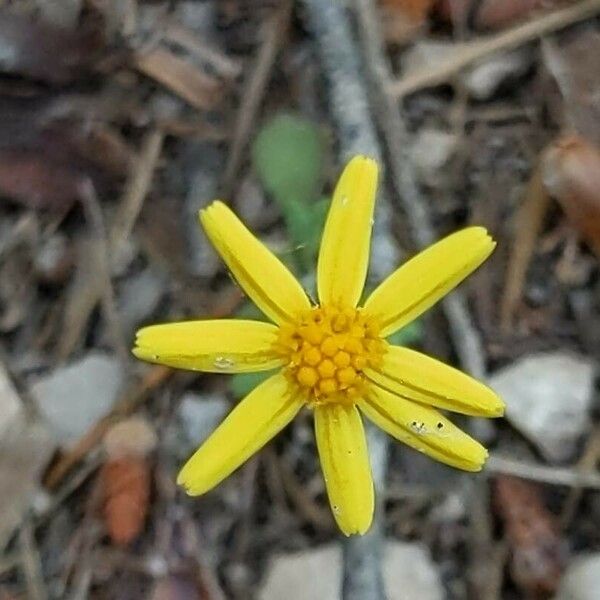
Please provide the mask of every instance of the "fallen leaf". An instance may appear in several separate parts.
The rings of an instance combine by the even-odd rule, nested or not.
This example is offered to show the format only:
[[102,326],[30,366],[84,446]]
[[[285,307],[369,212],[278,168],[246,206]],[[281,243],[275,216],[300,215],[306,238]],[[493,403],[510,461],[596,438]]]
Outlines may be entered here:
[[136,539],[142,531],[149,503],[150,487],[150,468],[148,463],[144,458],[128,457],[115,460],[110,460],[104,464],[100,472],[101,485],[105,495],[104,510],[104,516],[107,529],[112,542],[116,545],[122,546],[127,545]]
[[555,80],[563,100],[562,104],[566,128],[583,136],[590,142],[600,147],[600,72],[588,57],[600,55],[600,34],[593,29],[578,30],[577,36],[568,36],[565,41],[559,42],[553,39],[543,39],[542,44],[542,61]]
[[535,11],[551,9],[555,6],[566,3],[566,0],[441,0],[436,7],[437,13],[442,19],[452,22],[455,27],[468,22],[477,30],[498,30],[514,24],[528,16]]
[[13,75],[18,75],[39,81],[57,85],[66,84],[91,71],[93,65],[98,58],[104,43],[102,33],[96,28],[87,27],[71,30],[61,28],[5,10],[0,10],[0,72]]
[[510,550],[510,569],[513,579],[519,588],[529,597],[536,597],[553,593],[557,588],[563,568],[565,550],[556,519],[544,504],[539,486],[527,481],[508,476],[498,476],[494,482],[493,488],[495,505],[504,525],[506,536]]
[[558,201],[571,222],[600,258],[600,150],[580,135],[567,135],[558,139],[543,153],[541,165],[543,182],[548,193]]

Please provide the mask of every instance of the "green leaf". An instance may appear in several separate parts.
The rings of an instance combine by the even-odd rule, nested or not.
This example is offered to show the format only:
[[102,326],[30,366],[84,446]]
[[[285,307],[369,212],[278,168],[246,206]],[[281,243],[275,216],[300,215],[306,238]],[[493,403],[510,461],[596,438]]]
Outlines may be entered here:
[[319,128],[312,122],[299,116],[288,114],[281,114],[270,120],[260,131],[253,145],[252,154],[255,168],[265,187],[277,201],[287,205],[292,201],[303,203],[314,201],[318,196],[321,181],[323,160],[323,141]]
[[417,320],[410,323],[387,338],[388,342],[394,345],[403,346],[414,346],[421,342],[423,335],[423,326],[420,320]]
[[253,390],[257,386],[275,373],[277,369],[268,371],[237,374],[232,376],[230,380],[230,388],[232,393],[236,400],[240,400]]
[[252,156],[255,169],[264,187],[273,197],[280,209],[284,218],[290,241],[295,249],[296,261],[301,270],[305,272],[311,267],[316,255],[324,221],[324,204],[318,200],[321,183],[324,158],[324,143],[320,130],[314,123],[297,115],[283,114],[273,118],[260,131],[252,147]]

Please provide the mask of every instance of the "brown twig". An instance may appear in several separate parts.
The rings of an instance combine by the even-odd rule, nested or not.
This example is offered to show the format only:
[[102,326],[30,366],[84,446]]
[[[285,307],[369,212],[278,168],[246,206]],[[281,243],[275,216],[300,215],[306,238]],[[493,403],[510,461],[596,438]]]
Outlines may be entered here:
[[396,100],[425,88],[444,84],[462,70],[495,53],[513,49],[553,32],[591,17],[600,11],[600,0],[583,0],[583,1],[542,15],[535,19],[493,36],[458,46],[454,53],[440,63],[414,73],[409,73],[398,80],[389,84],[388,91]]
[[[600,457],[600,426],[596,428],[589,437],[581,457],[575,467],[576,472],[583,474],[594,474]],[[583,493],[583,487],[581,482],[577,482],[571,489],[564,503],[560,519],[562,529],[566,530],[575,515],[576,510]]]
[[244,151],[266,90],[275,61],[286,35],[291,12],[292,3],[288,0],[284,0],[282,4],[264,26],[264,37],[258,52],[255,63],[248,76],[242,90],[240,97],[240,104],[237,115],[229,154],[223,177],[223,193],[226,197],[232,193],[234,181],[238,174]]
[[131,233],[143,206],[144,201],[150,191],[153,177],[163,145],[164,135],[161,130],[151,130],[145,136],[142,142],[139,156],[133,165],[120,201],[118,209],[110,228],[110,249],[113,260],[120,252],[122,245]]
[[506,280],[500,306],[500,322],[503,333],[507,334],[511,332],[514,313],[521,298],[527,271],[535,249],[535,243],[541,230],[544,218],[549,206],[549,198],[542,181],[541,170],[538,164],[535,169],[529,181],[523,202],[517,214],[515,221],[516,231],[507,269]]
[[98,250],[97,256],[98,276],[96,280],[98,284],[98,291],[101,301],[103,314],[112,338],[115,351],[119,356],[123,365],[127,365],[129,361],[128,345],[122,329],[116,305],[114,290],[110,274],[110,249],[103,215],[92,183],[88,181],[81,189],[81,200],[90,229],[92,238]]
[[141,72],[158,82],[194,107],[200,110],[206,110],[214,108],[221,96],[222,82],[210,75],[200,70],[190,62],[178,56],[169,49],[162,47],[157,47],[145,52],[139,52],[133,58],[134,66]]

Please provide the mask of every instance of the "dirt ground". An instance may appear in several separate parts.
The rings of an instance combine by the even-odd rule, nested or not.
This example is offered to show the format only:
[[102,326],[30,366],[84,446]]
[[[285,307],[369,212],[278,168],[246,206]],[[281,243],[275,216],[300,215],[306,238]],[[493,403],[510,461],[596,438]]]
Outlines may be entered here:
[[[0,599],[281,599],[275,580],[289,581],[286,600],[315,597],[302,588],[303,579],[334,586],[318,597],[370,600],[383,597],[377,581],[382,568],[388,599],[600,599],[600,473],[599,407],[595,376],[600,356],[600,2],[545,0],[297,0],[0,0]],[[233,405],[257,383],[257,378],[183,372],[139,362],[129,352],[139,326],[185,318],[242,316],[261,318],[229,275],[198,226],[197,211],[217,197],[226,200],[257,235],[311,288],[320,232],[332,189],[346,159],[358,152],[377,157],[383,171],[374,232],[370,286],[431,241],[472,223],[485,226],[499,243],[493,257],[444,302],[401,332],[397,342],[422,350],[489,382],[507,402],[506,418],[487,421],[462,417],[456,421],[490,449],[490,460],[481,475],[458,473],[388,438],[376,438],[373,459],[380,507],[372,535],[350,544],[338,532],[328,506],[308,410],[230,478],[205,496],[190,499],[175,484],[178,469]],[[392,546],[424,560],[421,592],[410,592],[417,576],[382,557]]]

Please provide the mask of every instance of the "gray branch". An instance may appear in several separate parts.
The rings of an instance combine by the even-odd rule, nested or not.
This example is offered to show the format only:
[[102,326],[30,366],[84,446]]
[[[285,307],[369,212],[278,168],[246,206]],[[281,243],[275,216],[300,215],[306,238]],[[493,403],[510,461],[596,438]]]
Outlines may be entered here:
[[[366,154],[382,164],[382,152],[377,139],[375,127],[370,113],[365,81],[359,64],[360,50],[351,32],[349,19],[343,4],[329,0],[304,0],[310,27],[316,39],[318,53],[328,82],[329,104],[337,130],[341,157],[345,160],[356,154]],[[381,600],[385,598],[381,569],[381,558],[383,535],[381,520],[381,507],[378,503],[372,528],[365,536],[348,538],[344,545],[343,599],[348,600]],[[390,203],[381,193],[378,201],[372,241],[371,274],[380,279],[393,269],[397,261],[396,249],[390,230]],[[375,487],[381,498],[386,476],[388,452],[388,438],[380,430],[367,424],[367,434]]]

